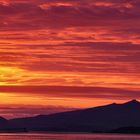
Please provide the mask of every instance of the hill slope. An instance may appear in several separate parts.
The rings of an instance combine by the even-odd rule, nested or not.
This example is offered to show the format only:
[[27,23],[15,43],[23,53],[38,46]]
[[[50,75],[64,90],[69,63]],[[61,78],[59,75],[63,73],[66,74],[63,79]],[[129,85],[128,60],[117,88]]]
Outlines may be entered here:
[[34,117],[25,118],[21,118],[9,120],[10,123],[19,127],[25,128],[29,130],[38,131],[75,131],[73,132],[82,131],[108,131],[114,129],[116,129],[122,127],[127,127],[131,126],[136,127],[140,127],[140,102],[136,101],[137,100],[132,100],[132,101],[122,104],[112,104],[104,106],[96,107],[83,110],[79,110],[67,112],[59,113],[48,115],[41,115]]

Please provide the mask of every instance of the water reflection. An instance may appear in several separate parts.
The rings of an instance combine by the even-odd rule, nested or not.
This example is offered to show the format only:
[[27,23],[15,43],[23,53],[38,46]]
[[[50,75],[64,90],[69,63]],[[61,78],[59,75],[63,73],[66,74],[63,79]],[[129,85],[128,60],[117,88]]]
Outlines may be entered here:
[[39,134],[35,133],[33,134],[0,134],[0,140],[140,140],[140,135],[124,135],[108,134],[57,134],[55,133],[51,134],[53,133],[47,134],[49,133],[45,134]]

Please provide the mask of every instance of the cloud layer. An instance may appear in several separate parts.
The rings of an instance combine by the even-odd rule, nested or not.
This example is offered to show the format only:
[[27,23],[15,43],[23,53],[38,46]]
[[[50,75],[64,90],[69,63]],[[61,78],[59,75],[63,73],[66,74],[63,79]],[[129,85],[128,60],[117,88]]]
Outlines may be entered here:
[[[38,98],[43,95],[44,97],[57,96],[57,98],[72,98],[79,101],[79,97],[84,98],[85,96],[92,99],[99,104],[96,98],[100,99],[104,103],[110,96],[110,101],[114,99],[118,100],[120,99],[139,98],[140,84],[140,33],[140,4],[139,0],[88,0],[29,0],[31,1],[23,0],[0,0],[0,80],[0,85],[9,87],[7,91],[10,94],[11,90],[10,88],[12,84],[18,90],[18,94],[22,93],[22,89],[19,90],[17,86],[22,86],[28,89],[32,86],[40,86],[38,93]],[[62,87],[61,93],[53,92],[45,88],[42,94],[42,86],[51,86],[55,88],[58,87]],[[57,105],[64,105],[64,103],[53,102]],[[32,89],[29,94],[33,95],[34,90]],[[72,87],[64,91],[64,87]],[[4,95],[7,94],[0,88]],[[89,94],[89,88],[92,88],[91,92]],[[85,87],[84,92],[80,92],[84,89],[81,87]],[[97,91],[96,87],[100,87]],[[86,103],[85,107],[88,106]],[[73,101],[75,105],[77,104]]]

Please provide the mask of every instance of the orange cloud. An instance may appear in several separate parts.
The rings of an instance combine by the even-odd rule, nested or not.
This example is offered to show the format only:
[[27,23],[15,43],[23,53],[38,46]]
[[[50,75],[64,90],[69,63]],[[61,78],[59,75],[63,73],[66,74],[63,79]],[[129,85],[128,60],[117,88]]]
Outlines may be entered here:
[[[29,0],[31,1],[23,0],[0,0],[0,71],[0,86],[9,86],[4,94],[2,98],[8,101],[12,104],[16,103],[21,105],[31,103],[31,105],[35,105],[35,101],[42,106],[41,102],[45,105],[53,105],[53,101],[57,106],[84,107],[106,103],[121,99],[125,100],[133,97],[139,98],[140,77],[139,70],[140,72],[140,40],[139,36],[140,32],[140,14],[140,3],[138,0],[132,1],[96,0]],[[14,87],[16,93],[12,92],[15,95],[11,97],[9,93],[11,90],[11,86],[22,86],[28,89],[31,86],[40,86],[38,93],[42,93],[42,87],[46,93],[48,91],[41,86],[57,86],[63,89],[68,86],[72,88],[61,91],[63,93],[57,93],[57,91],[61,89],[54,88],[56,92],[49,91],[53,96],[53,100],[47,104],[45,102],[49,100],[51,94],[42,94],[47,99],[44,101],[40,96],[41,94],[37,94],[37,100],[34,100],[35,96],[31,94],[33,89],[29,91],[31,95],[30,97],[19,97],[22,90],[18,91],[18,87]],[[79,87],[84,87],[84,94],[81,92],[75,93]],[[101,87],[101,92],[97,91],[94,87]],[[80,103],[85,100],[88,102],[83,105]],[[92,88],[92,92],[88,92],[88,87]],[[23,98],[23,102],[19,103],[19,98]],[[57,94],[58,102],[54,102]],[[23,95],[27,95],[27,90]],[[65,99],[70,100],[65,103]],[[9,102],[3,102],[3,104],[7,104]]]

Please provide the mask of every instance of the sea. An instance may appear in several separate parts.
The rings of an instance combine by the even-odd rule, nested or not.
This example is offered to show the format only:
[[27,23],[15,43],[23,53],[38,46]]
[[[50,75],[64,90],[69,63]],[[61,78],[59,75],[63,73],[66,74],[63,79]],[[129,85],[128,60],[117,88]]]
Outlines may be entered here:
[[75,133],[20,133],[22,134],[18,133],[9,134],[11,133],[8,134],[4,133],[2,134],[0,134],[0,140],[140,140],[140,135],[123,134],[91,134]]

